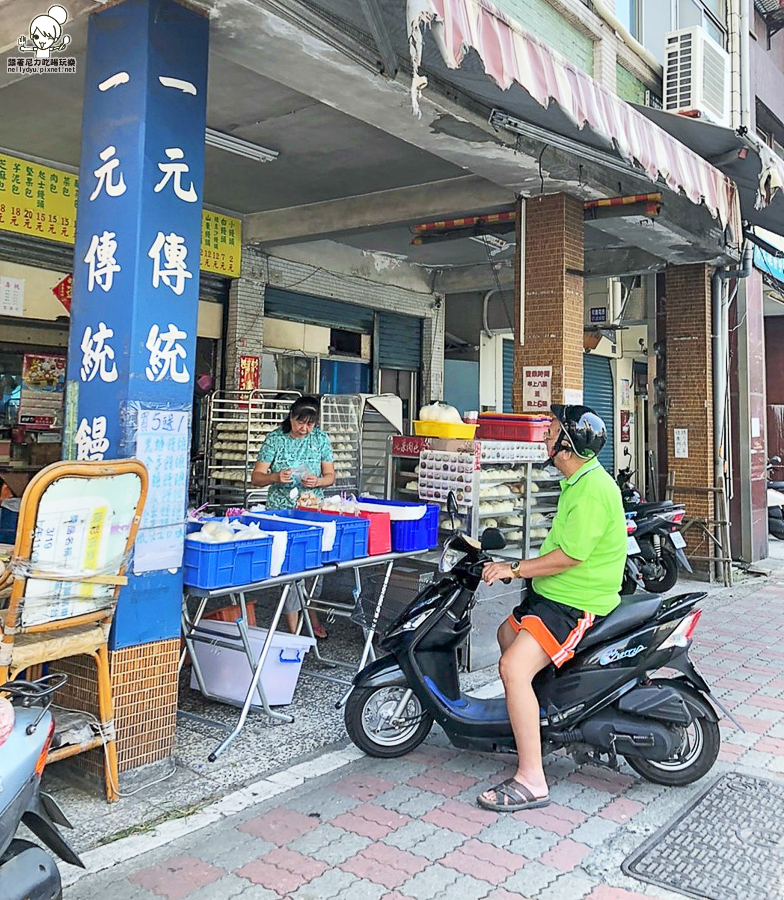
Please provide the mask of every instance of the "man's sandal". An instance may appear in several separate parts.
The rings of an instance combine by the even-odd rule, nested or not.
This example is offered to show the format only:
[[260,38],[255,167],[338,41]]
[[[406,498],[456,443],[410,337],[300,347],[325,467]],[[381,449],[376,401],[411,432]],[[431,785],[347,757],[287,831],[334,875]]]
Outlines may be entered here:
[[495,792],[496,800],[490,801],[479,795],[477,799],[478,804],[484,808],[499,812],[514,812],[522,810],[546,807],[550,802],[549,795],[542,797],[535,797],[526,785],[522,784],[512,777],[489,790]]

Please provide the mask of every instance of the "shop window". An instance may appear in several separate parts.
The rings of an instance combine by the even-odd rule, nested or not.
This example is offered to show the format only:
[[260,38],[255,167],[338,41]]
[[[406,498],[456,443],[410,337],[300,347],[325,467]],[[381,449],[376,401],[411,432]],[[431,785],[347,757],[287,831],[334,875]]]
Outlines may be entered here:
[[323,394],[336,394],[369,393],[371,384],[371,368],[369,364],[357,362],[322,358],[320,362],[320,370],[319,391]]
[[334,354],[344,356],[353,356],[360,357],[362,353],[362,333],[334,328],[330,330],[330,339],[329,346],[330,354]]
[[261,356],[260,388],[275,390],[294,390],[304,394],[312,393],[314,380],[314,358],[290,353],[282,353],[264,352]]

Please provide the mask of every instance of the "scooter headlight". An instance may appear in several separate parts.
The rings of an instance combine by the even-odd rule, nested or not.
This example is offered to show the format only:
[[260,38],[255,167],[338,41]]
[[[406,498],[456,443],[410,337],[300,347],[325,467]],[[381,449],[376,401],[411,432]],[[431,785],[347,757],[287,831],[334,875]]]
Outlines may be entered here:
[[439,563],[439,571],[442,573],[449,573],[466,555],[465,551],[456,549],[451,546],[449,542],[443,548]]

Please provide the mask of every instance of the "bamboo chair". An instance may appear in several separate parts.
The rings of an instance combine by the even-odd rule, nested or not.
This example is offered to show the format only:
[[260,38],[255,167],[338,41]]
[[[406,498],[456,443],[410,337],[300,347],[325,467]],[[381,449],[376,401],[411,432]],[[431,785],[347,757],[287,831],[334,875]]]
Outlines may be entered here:
[[46,762],[52,762],[95,748],[105,747],[104,762],[107,801],[119,800],[117,758],[107,642],[120,588],[127,583],[125,572],[145,503],[148,480],[146,467],[137,459],[93,462],[57,462],[45,468],[30,481],[21,500],[13,557],[0,579],[0,589],[11,586],[7,607],[0,612],[0,684],[35,666],[77,655],[91,655],[96,665],[100,731],[93,739],[51,749]]

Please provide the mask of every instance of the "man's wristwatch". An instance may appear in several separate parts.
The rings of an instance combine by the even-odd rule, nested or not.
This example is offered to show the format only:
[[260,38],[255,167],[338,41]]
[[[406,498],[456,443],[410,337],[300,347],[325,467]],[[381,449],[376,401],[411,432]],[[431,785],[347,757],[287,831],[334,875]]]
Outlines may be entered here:
[[512,563],[510,567],[514,578],[521,578],[525,577],[520,574],[520,567],[522,563],[522,560],[519,560]]

